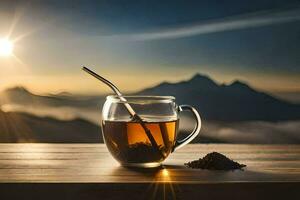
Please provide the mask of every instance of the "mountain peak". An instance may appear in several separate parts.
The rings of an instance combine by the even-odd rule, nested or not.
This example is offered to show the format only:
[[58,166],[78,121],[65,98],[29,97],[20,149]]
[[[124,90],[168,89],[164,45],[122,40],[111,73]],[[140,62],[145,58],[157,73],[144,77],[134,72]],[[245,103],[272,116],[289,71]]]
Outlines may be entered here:
[[191,83],[196,84],[200,84],[204,86],[217,86],[217,85],[209,76],[198,73],[197,73],[188,81]]
[[233,81],[231,84],[226,85],[225,87],[235,90],[243,91],[245,92],[247,91],[258,92],[250,86],[245,82],[238,80]]
[[197,73],[193,75],[191,79],[191,80],[194,79],[210,79],[211,80],[208,75],[203,74],[199,73]]
[[7,92],[14,92],[27,93],[31,93],[28,91],[29,90],[22,86],[17,86],[15,87],[9,88],[4,91]]
[[227,86],[231,87],[246,88],[250,88],[248,84],[239,80],[236,80],[234,81],[230,84]]

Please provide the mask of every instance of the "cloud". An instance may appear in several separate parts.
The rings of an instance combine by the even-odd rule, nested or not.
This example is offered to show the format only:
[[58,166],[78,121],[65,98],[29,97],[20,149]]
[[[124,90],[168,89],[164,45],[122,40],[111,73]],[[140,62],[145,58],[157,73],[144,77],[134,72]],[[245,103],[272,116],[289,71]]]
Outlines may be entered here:
[[204,34],[221,32],[228,31],[265,26],[289,22],[296,21],[300,20],[300,8],[295,8],[297,9],[293,9],[282,11],[271,11],[257,12],[244,15],[234,16],[222,19],[203,22],[194,25],[177,27],[160,29],[155,31],[134,34],[122,35],[118,35],[110,36],[116,39],[127,39],[137,41],[159,40],[166,39],[174,39],[195,36]]
[[[215,121],[210,121],[204,120],[202,124],[201,132],[197,138],[193,141],[194,143],[206,141],[213,142],[238,143],[253,144],[300,144],[300,120],[290,121],[279,121],[277,122],[259,121],[227,122]],[[185,115],[180,115],[180,132],[179,136],[181,139],[193,130],[195,123],[193,117]]]
[[[212,142],[239,143],[262,144],[300,144],[300,120],[294,121],[269,122],[261,121],[230,122],[208,121],[204,120],[202,124],[202,128],[199,136],[193,142],[203,141],[203,139],[207,138]],[[98,124],[102,114],[97,109],[93,110],[71,107],[56,107],[58,108],[43,106],[28,106],[5,104],[0,107],[4,112],[23,112],[37,116],[43,117],[48,116],[63,120],[71,120],[77,118],[83,118],[93,123]],[[194,119],[185,115],[181,115],[180,120],[180,131],[179,138],[182,138],[191,132],[194,127],[195,123]]]
[[231,143],[237,143],[270,144],[287,144],[285,143],[294,144],[300,144],[300,137],[299,133],[300,125],[300,121],[290,121],[274,122],[252,121],[248,122],[207,122],[205,123],[202,131],[202,135],[220,141]]

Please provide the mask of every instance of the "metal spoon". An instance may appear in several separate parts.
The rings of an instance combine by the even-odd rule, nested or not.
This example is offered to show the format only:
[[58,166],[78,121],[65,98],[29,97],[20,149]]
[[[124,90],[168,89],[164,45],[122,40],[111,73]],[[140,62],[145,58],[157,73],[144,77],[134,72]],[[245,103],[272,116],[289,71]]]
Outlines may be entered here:
[[97,74],[91,70],[84,66],[82,66],[82,70],[83,70],[97,79],[101,81],[110,87],[119,98],[123,101],[126,108],[129,113],[132,117],[132,119],[137,121],[140,123],[144,130],[148,138],[152,145],[159,153],[159,154],[164,156],[160,150],[159,152],[159,148],[151,132],[147,127],[142,119],[134,110],[123,96],[119,89],[111,82],[103,77]]
[[97,79],[101,81],[110,87],[114,92],[121,100],[125,102],[124,104],[126,108],[132,117],[135,117],[136,113],[130,105],[131,104],[128,104],[126,99],[123,96],[119,89],[112,83],[108,80],[101,76],[97,74],[91,70],[84,66],[82,66],[82,70],[83,70],[91,75]]

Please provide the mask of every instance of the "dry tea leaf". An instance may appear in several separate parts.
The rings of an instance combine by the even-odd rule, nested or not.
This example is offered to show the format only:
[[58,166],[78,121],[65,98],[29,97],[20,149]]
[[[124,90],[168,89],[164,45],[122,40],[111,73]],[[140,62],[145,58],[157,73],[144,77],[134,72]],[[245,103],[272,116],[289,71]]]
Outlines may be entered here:
[[190,168],[208,169],[211,170],[228,170],[241,169],[244,167],[246,167],[246,165],[236,162],[228,158],[224,155],[220,153],[216,152],[214,152],[207,154],[205,157],[201,158],[198,159],[200,160],[196,160],[183,164]]

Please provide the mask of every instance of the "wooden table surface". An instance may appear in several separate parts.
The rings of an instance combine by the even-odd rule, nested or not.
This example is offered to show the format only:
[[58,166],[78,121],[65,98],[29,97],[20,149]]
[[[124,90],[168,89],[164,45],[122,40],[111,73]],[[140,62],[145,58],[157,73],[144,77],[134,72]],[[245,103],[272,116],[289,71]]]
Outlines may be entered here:
[[[0,196],[13,199],[27,196],[32,198],[35,194],[37,198],[42,196],[51,199],[57,195],[62,198],[72,199],[86,197],[99,199],[99,196],[111,199],[117,199],[130,192],[131,199],[147,199],[150,195],[152,199],[161,199],[162,195],[166,199],[183,199],[189,195],[200,195],[210,198],[213,197],[218,198],[227,194],[239,198],[244,195],[255,198],[267,194],[279,197],[286,194],[285,189],[289,191],[288,195],[299,195],[300,184],[300,145],[240,145],[206,144],[191,144],[170,155],[164,163],[163,168],[143,170],[123,168],[112,158],[103,144],[0,144]],[[212,171],[186,168],[183,163],[202,157],[211,151],[217,151],[239,162],[247,165],[246,170],[224,171]]]

